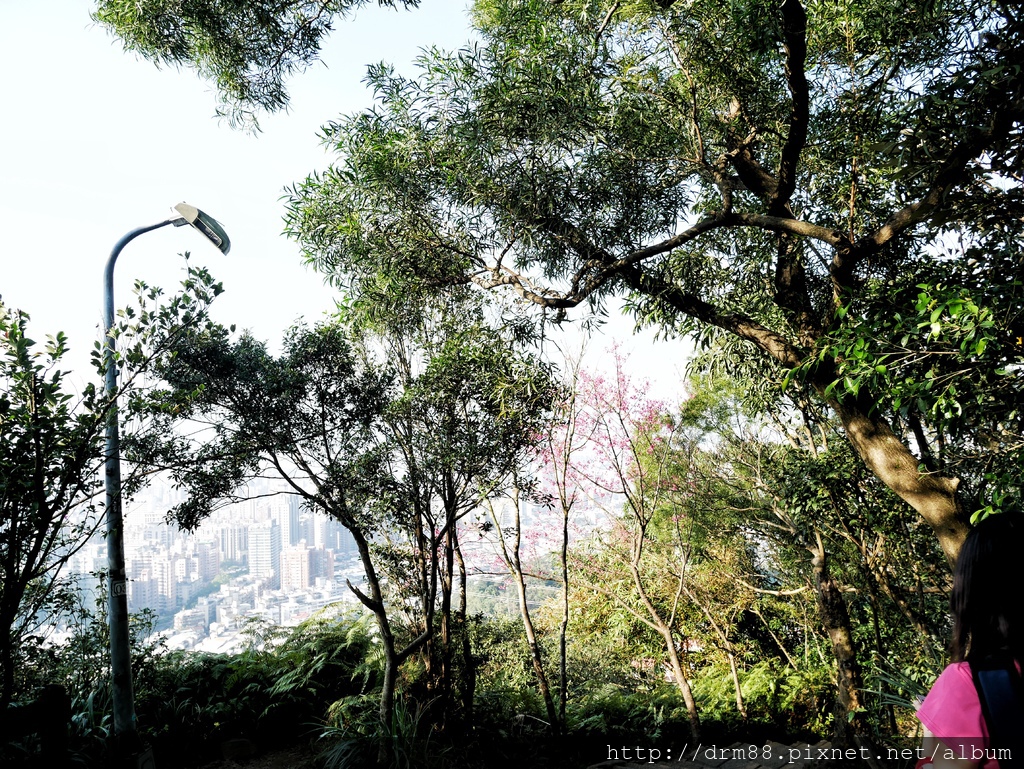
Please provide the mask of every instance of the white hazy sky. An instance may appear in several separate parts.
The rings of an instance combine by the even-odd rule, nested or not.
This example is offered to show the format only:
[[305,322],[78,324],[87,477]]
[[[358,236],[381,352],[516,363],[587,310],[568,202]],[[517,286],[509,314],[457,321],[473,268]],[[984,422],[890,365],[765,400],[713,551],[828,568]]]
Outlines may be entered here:
[[[323,62],[290,80],[290,112],[261,118],[262,133],[255,136],[236,131],[214,118],[215,98],[210,86],[190,73],[159,69],[127,52],[89,17],[91,0],[0,0],[0,62],[4,76],[4,106],[0,124],[0,290],[5,304],[30,312],[35,339],[62,329],[72,341],[71,367],[82,368],[99,330],[102,269],[114,243],[130,229],[169,218],[170,207],[184,199],[223,222],[232,240],[232,252],[224,257],[189,228],[165,228],[142,236],[126,247],[117,263],[115,291],[117,306],[127,305],[136,278],[172,291],[184,276],[180,253],[191,250],[193,263],[206,265],[227,289],[215,306],[215,317],[273,342],[300,316],[313,321],[332,308],[334,292],[302,263],[297,245],[282,236],[283,188],[328,165],[329,160],[316,135],[321,124],[371,105],[370,94],[362,82],[367,64],[383,60],[412,75],[412,61],[423,47],[459,48],[469,37],[464,0],[425,0],[419,10],[399,11],[367,6],[353,20],[337,24],[323,51]],[[607,336],[619,336],[642,374],[656,380],[661,398],[676,394],[686,348],[680,343],[654,343],[649,335],[631,336],[629,320],[611,322]],[[589,346],[598,353],[611,343],[602,337]]]

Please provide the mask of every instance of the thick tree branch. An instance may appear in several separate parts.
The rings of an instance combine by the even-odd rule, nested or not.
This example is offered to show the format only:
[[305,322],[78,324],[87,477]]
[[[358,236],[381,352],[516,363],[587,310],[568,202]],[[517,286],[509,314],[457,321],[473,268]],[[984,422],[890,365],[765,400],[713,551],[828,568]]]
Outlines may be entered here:
[[752,343],[782,365],[790,368],[798,366],[804,359],[805,353],[781,335],[743,315],[722,313],[718,308],[694,295],[683,291],[673,284],[662,280],[633,267],[622,272],[622,279],[633,290],[664,303],[680,313],[730,332],[740,338]]
[[[782,149],[777,183],[769,198],[769,214],[778,217],[793,217],[793,212],[789,203],[796,186],[797,167],[801,153],[806,143],[810,116],[808,83],[805,72],[807,18],[799,0],[785,0],[782,5],[785,61],[785,72],[792,100],[792,107],[788,136]],[[820,323],[808,293],[802,251],[791,235],[785,233],[778,242],[775,279],[776,291],[774,299],[778,306],[789,313],[791,321],[797,326],[802,344],[809,347],[821,333]]]
[[806,34],[807,18],[799,0],[784,0],[782,5],[786,78],[792,98],[792,111],[787,139],[782,149],[777,185],[769,200],[769,213],[780,217],[787,213],[790,199],[796,187],[796,170],[800,155],[806,142],[809,120],[809,89],[804,69],[806,54]]
[[562,219],[551,217],[542,223],[543,228],[573,251],[582,261],[566,291],[558,291],[538,286],[526,276],[504,265],[496,264],[468,276],[465,280],[487,289],[508,285],[522,298],[539,306],[555,309],[567,309],[579,305],[610,280],[648,259],[671,251],[697,239],[702,235],[717,229],[746,226],[778,233],[810,237],[835,246],[842,242],[842,235],[834,230],[792,218],[722,211],[701,221],[672,237],[617,258],[605,250],[596,246],[574,225]]
[[756,133],[751,134],[742,140],[737,139],[730,129],[730,143],[732,147],[726,156],[732,165],[744,186],[763,200],[770,200],[776,195],[778,184],[777,180],[763,168],[754,156],[750,148],[756,138]]
[[770,216],[746,213],[737,213],[732,215],[731,220],[732,225],[744,225],[779,233],[803,236],[824,242],[833,246],[839,246],[844,242],[842,233],[833,229],[814,224],[787,216]]
[[987,128],[971,135],[955,147],[939,168],[928,191],[921,199],[898,210],[885,223],[850,246],[836,251],[831,266],[832,279],[837,288],[851,287],[853,272],[859,264],[878,253],[887,243],[930,217],[936,210],[940,209],[947,194],[972,176],[969,165],[1009,134],[1015,124],[1024,119],[1024,99],[1018,94],[1002,102],[994,112]]
[[[932,528],[950,563],[954,563],[967,532],[967,528],[956,492],[960,479],[920,471],[918,460],[883,420],[871,414],[870,405],[853,402],[850,398],[841,402],[829,397],[828,402],[840,417],[848,440],[870,471],[920,514]],[[823,387],[816,385],[821,392]]]
[[841,235],[832,230],[791,218],[721,212],[702,221],[673,237],[617,259],[603,249],[596,246],[574,225],[561,219],[550,218],[543,223],[545,228],[580,257],[582,261],[569,290],[562,292],[536,288],[527,278],[507,268],[492,268],[491,272],[470,277],[471,281],[488,288],[503,285],[511,286],[521,297],[541,306],[558,309],[575,307],[613,278],[619,278],[640,295],[649,296],[683,314],[727,331],[754,344],[785,367],[795,367],[803,361],[805,353],[786,338],[744,315],[723,313],[715,306],[667,281],[654,276],[638,266],[645,260],[670,251],[695,239],[706,232],[725,227],[748,226],[782,233],[809,236],[831,243],[839,243]]
[[796,326],[801,344],[809,348],[813,346],[822,333],[821,323],[809,294],[801,245],[792,235],[784,235],[779,238],[776,261],[774,302],[781,308],[789,313],[789,320]]

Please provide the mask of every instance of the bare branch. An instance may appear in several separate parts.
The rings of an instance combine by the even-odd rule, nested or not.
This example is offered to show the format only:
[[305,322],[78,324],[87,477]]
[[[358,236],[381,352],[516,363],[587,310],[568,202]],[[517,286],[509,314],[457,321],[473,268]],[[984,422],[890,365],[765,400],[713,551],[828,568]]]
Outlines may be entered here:
[[620,6],[620,2],[616,1],[610,8],[604,18],[595,35],[595,41],[594,39],[595,48],[600,42],[601,38],[611,21],[615,13]]

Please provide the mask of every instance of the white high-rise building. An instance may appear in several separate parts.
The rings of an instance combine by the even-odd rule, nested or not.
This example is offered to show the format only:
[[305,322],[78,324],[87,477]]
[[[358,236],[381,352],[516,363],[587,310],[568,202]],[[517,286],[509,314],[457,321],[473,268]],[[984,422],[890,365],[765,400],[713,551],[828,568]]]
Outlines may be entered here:
[[281,573],[280,586],[282,591],[291,592],[306,590],[311,584],[311,551],[303,541],[297,545],[288,547],[282,551],[281,560]]
[[201,581],[207,582],[213,579],[220,572],[220,553],[216,543],[208,542],[202,542],[195,545],[195,556],[198,566],[198,576]]
[[254,576],[268,578],[273,588],[277,588],[280,583],[278,578],[280,573],[280,558],[282,550],[281,530],[276,522],[271,521],[253,526],[249,529],[248,546],[249,573]]
[[248,526],[236,524],[222,525],[218,532],[221,557],[226,561],[244,564],[248,562]]

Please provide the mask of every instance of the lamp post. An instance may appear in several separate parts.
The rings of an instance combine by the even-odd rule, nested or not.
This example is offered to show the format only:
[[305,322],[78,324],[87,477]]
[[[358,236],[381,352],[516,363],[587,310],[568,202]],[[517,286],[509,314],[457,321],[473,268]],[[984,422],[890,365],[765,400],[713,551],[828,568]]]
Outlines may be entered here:
[[[198,209],[185,203],[181,203],[173,208],[177,215],[159,223],[137,228],[124,235],[115,245],[106,264],[104,275],[104,343],[105,393],[108,404],[105,451],[105,529],[108,563],[108,615],[112,678],[114,748],[118,761],[140,753],[141,745],[136,726],[130,655],[130,643],[124,547],[119,444],[119,422],[117,406],[117,366],[114,333],[113,274],[116,261],[125,246],[140,235],[168,225],[180,226],[191,225],[225,254],[230,250],[230,241],[222,226],[214,219]],[[151,760],[138,765],[152,764]]]

